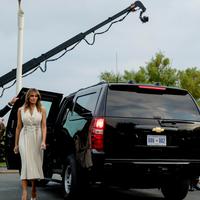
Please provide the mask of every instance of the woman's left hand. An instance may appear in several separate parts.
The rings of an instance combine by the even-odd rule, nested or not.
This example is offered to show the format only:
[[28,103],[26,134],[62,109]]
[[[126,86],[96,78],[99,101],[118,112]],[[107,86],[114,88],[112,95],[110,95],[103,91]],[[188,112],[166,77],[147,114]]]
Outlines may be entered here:
[[44,150],[46,150],[46,144],[43,142],[41,145],[41,149]]

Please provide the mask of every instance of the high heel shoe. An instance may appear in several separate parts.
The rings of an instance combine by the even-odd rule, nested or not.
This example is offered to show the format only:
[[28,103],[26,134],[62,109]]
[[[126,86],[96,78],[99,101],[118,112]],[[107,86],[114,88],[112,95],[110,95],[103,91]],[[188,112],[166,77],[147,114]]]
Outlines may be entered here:
[[[32,195],[31,200],[37,200],[36,196],[37,196],[35,192],[32,192],[32,193],[31,197]],[[33,196],[34,196],[34,197],[33,198]]]
[[31,200],[37,200],[37,198],[36,194],[33,194],[31,195],[35,197],[31,197]]

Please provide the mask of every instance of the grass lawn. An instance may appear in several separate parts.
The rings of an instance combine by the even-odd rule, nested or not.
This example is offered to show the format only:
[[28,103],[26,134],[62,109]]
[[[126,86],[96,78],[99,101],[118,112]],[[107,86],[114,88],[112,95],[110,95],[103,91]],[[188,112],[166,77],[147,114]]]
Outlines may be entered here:
[[0,167],[6,167],[6,163],[4,162],[0,162]]

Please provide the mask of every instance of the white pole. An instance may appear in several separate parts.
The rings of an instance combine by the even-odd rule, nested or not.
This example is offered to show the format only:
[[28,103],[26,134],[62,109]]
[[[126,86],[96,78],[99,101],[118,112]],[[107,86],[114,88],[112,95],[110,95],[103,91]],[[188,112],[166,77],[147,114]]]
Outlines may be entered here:
[[18,15],[18,36],[17,53],[17,64],[16,81],[16,94],[18,94],[22,87],[22,72],[23,56],[23,39],[24,23],[24,13],[22,9],[21,8],[21,0],[18,0],[19,4]]

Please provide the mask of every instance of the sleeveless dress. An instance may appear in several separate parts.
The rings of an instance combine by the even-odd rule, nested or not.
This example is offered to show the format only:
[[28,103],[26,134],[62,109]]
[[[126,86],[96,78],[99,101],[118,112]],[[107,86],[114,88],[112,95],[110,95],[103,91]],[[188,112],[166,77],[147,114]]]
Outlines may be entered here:
[[25,112],[23,106],[21,109],[21,115],[23,126],[20,133],[19,140],[19,151],[21,159],[21,179],[44,179],[43,171],[42,167],[43,161],[43,150],[41,150],[42,137],[41,124],[42,117],[42,113],[38,112],[37,108],[35,107],[32,114],[30,112],[28,108]]

